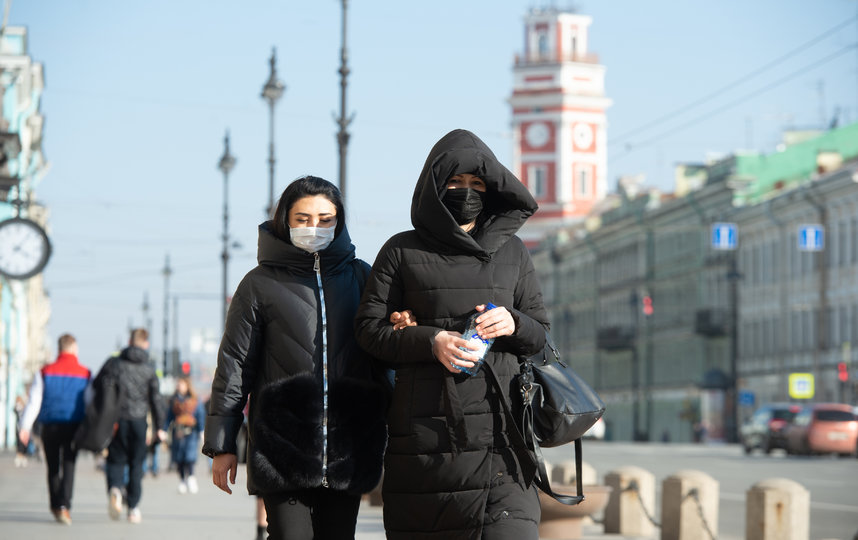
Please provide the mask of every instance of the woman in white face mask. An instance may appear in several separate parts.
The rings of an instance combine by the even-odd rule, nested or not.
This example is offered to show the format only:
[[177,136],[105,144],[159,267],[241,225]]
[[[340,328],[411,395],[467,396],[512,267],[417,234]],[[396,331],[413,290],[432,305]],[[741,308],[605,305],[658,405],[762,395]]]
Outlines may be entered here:
[[[268,516],[269,539],[354,538],[360,495],[373,489],[379,480],[387,434],[385,418],[390,389],[387,377],[358,346],[354,337],[353,320],[370,269],[367,263],[357,258],[347,230],[340,191],[331,183],[311,175],[295,181],[284,190],[272,219],[259,226],[258,265],[243,278],[232,299],[214,377],[203,453],[213,457],[213,483],[229,494],[236,475],[236,436],[243,421],[242,411],[249,395],[247,470],[248,491],[263,498]],[[407,310],[390,315],[397,328],[415,324]]]

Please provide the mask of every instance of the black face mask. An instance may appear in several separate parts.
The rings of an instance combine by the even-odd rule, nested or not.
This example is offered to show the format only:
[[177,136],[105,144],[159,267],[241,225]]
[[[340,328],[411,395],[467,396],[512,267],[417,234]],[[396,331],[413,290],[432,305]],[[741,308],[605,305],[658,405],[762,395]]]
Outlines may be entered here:
[[448,210],[458,225],[464,225],[475,220],[482,211],[484,206],[485,193],[469,188],[459,188],[455,189],[448,189],[442,199],[442,202]]

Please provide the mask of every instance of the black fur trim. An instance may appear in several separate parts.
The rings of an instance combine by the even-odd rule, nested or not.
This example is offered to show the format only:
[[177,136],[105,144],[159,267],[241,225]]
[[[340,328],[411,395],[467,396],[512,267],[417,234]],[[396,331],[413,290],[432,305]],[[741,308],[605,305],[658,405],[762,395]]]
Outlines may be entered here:
[[331,488],[356,493],[365,493],[371,491],[377,484],[381,477],[383,457],[387,439],[387,428],[385,420],[385,414],[387,403],[383,389],[378,384],[353,378],[340,378],[329,387],[328,478]]
[[250,466],[254,468],[256,482],[260,490],[267,492],[319,486],[322,478],[322,455],[323,445],[322,422],[323,413],[321,385],[310,372],[283,379],[263,388],[258,397],[257,415],[251,427],[253,441],[256,452],[250,456]]

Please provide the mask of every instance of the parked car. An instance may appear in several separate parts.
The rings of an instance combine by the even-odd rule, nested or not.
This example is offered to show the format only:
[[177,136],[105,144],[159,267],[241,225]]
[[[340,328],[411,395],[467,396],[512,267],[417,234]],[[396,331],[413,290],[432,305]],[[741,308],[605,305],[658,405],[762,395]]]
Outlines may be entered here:
[[791,424],[785,432],[788,453],[794,454],[836,453],[844,456],[858,455],[858,419],[851,405],[835,403],[819,403],[805,406],[796,416]]
[[786,442],[783,436],[783,430],[801,409],[798,405],[787,403],[771,403],[759,407],[745,424],[741,426],[740,432],[744,453],[749,454],[756,448],[768,454],[775,448],[786,449]]

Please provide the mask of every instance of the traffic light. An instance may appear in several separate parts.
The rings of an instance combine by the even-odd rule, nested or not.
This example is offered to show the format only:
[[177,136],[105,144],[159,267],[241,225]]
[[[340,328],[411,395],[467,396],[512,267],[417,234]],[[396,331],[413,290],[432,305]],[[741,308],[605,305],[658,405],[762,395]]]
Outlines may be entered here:
[[642,311],[645,316],[651,316],[653,313],[653,305],[651,296],[646,295],[642,297]]
[[847,382],[849,378],[848,370],[846,362],[838,362],[838,377],[839,381],[843,382]]
[[190,375],[191,367],[189,362],[187,361],[181,363],[181,370],[183,375]]

